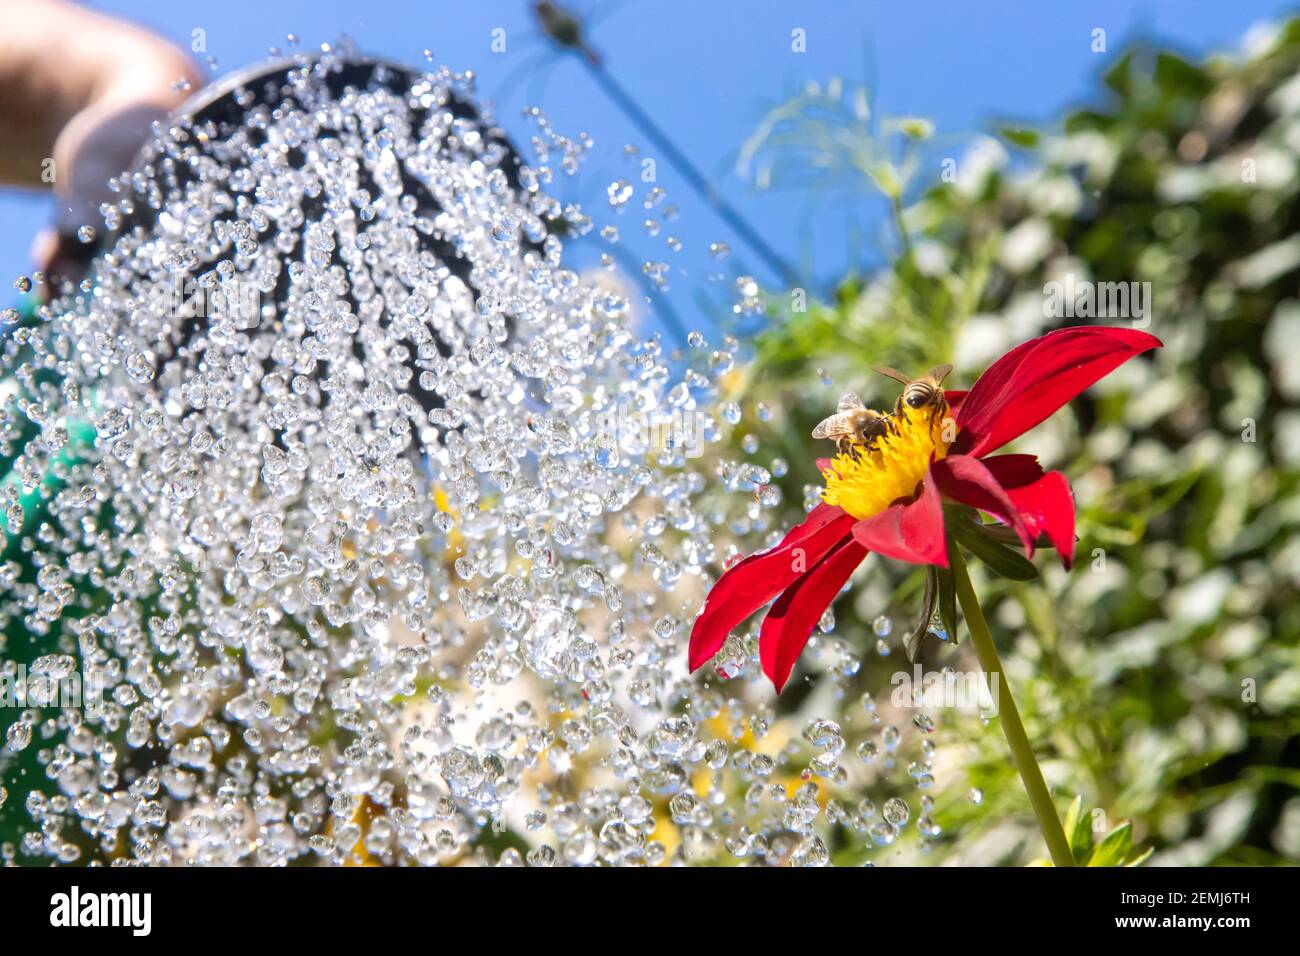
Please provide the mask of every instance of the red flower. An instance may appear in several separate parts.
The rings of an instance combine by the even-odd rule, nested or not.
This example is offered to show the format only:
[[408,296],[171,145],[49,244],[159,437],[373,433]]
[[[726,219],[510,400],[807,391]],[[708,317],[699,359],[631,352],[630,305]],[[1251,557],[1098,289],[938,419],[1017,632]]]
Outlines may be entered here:
[[1044,473],[1035,456],[1018,453],[985,457],[1039,423],[1127,360],[1163,343],[1142,331],[1096,327],[1060,329],[1022,344],[996,361],[967,392],[945,392],[954,418],[940,421],[909,410],[897,434],[882,439],[876,449],[856,459],[842,456],[821,465],[827,486],[822,502],[774,548],[748,557],[726,571],[710,592],[690,637],[689,666],[694,671],[718,653],[731,629],[777,597],[763,622],[758,643],[763,671],[780,691],[822,614],[869,551],[914,564],[948,566],[942,500],[948,499],[983,511],[1013,529],[1031,557],[1035,540],[1044,534],[1069,568],[1074,550],[1075,508],[1069,484],[1060,472]]

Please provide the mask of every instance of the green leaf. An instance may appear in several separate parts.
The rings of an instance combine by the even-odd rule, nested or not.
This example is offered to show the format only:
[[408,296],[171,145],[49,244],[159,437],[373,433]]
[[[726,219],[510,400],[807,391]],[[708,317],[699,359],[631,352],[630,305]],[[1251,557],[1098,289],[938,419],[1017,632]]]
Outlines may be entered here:
[[973,555],[986,565],[990,571],[1008,579],[1018,581],[1029,581],[1038,577],[1039,573],[1035,565],[1022,555],[1000,544],[981,532],[977,526],[967,521],[957,521],[953,528],[954,537]]
[[958,642],[957,626],[958,622],[954,579],[950,568],[936,568],[937,598],[937,608],[943,626],[947,633],[949,642],[955,646]]
[[920,643],[929,631],[929,627],[933,614],[936,597],[936,569],[930,565],[926,570],[924,595],[922,600],[920,617],[917,624],[905,642],[905,649],[909,662],[915,662]]
[[999,524],[975,524],[976,530],[983,535],[1000,544],[1015,546],[1019,541],[1019,537],[1013,529],[1005,525]]
[[1082,812],[1082,796],[1076,796],[1072,802],[1066,816],[1063,826],[1074,857],[1077,862],[1082,863],[1087,859],[1092,850],[1092,836],[1089,815]]
[[[1021,545],[1019,535],[1011,528],[1000,523],[993,524],[977,524],[976,528],[982,534],[1000,544],[1007,545],[1015,548]],[[1050,550],[1055,547],[1046,536],[1040,534],[1038,538],[1034,543],[1036,550]]]
[[1040,143],[1040,136],[1037,131],[1029,128],[1005,127],[999,131],[1001,136],[1013,144],[1025,148],[1036,148]]
[[883,161],[874,164],[866,169],[867,174],[879,190],[889,199],[894,200],[901,196],[902,186],[897,170],[891,163]]
[[1185,97],[1198,100],[1206,96],[1214,86],[1213,80],[1200,68],[1181,59],[1173,54],[1162,52],[1157,55],[1154,77],[1156,83],[1166,94]]
[[1132,839],[1132,823],[1126,822],[1107,835],[1103,841],[1096,847],[1087,862],[1087,867],[1113,867],[1122,866],[1131,849]]
[[1154,847],[1149,847],[1123,864],[1126,867],[1135,867],[1140,866],[1146,862],[1154,852]]
[[1129,52],[1122,55],[1118,63],[1105,74],[1103,79],[1106,85],[1121,96],[1130,96],[1133,86],[1133,54]]

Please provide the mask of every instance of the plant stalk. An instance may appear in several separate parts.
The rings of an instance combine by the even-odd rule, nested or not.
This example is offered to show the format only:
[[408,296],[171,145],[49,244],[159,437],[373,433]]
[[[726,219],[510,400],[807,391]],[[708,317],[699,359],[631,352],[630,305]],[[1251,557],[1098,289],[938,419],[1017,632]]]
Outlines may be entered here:
[[982,668],[997,685],[998,717],[1012,754],[1013,762],[1022,780],[1053,862],[1058,867],[1074,866],[1075,862],[1066,836],[1024,728],[981,607],[972,585],[958,546],[950,540],[948,554],[958,599]]

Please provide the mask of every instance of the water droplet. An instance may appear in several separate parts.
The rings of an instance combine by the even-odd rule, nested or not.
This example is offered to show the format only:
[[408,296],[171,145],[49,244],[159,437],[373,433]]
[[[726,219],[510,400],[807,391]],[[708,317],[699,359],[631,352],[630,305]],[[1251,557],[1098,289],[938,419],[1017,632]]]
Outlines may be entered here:
[[634,193],[633,187],[625,180],[621,179],[611,183],[607,189],[607,196],[610,207],[620,212],[631,199]]
[[905,826],[909,819],[910,813],[907,803],[901,799],[894,797],[885,802],[882,812],[885,821],[895,828],[900,829]]
[[31,742],[31,725],[25,721],[19,720],[8,727],[6,734],[6,746],[15,753],[23,751]]

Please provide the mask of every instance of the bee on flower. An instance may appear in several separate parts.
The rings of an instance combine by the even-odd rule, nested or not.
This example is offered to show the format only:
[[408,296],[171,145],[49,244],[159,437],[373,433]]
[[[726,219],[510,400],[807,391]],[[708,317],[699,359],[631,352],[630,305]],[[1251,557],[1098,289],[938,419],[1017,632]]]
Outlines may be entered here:
[[689,639],[689,667],[697,670],[718,653],[731,630],[775,598],[760,628],[759,653],[763,671],[780,692],[819,619],[868,553],[938,569],[948,569],[951,529],[945,525],[944,503],[966,506],[1000,521],[1030,557],[1040,540],[1055,548],[1068,569],[1073,559],[1076,510],[1068,481],[1060,471],[1045,472],[1033,454],[992,454],[1034,427],[1122,363],[1162,344],[1155,336],[1137,330],[1094,327],[1060,329],[1022,344],[995,361],[968,391],[941,389],[951,367],[941,366],[918,379],[880,369],[906,386],[885,427],[871,419],[870,434],[840,442],[836,457],[818,461],[824,482],[823,501],[773,548],[747,557],[726,571],[710,591]]

